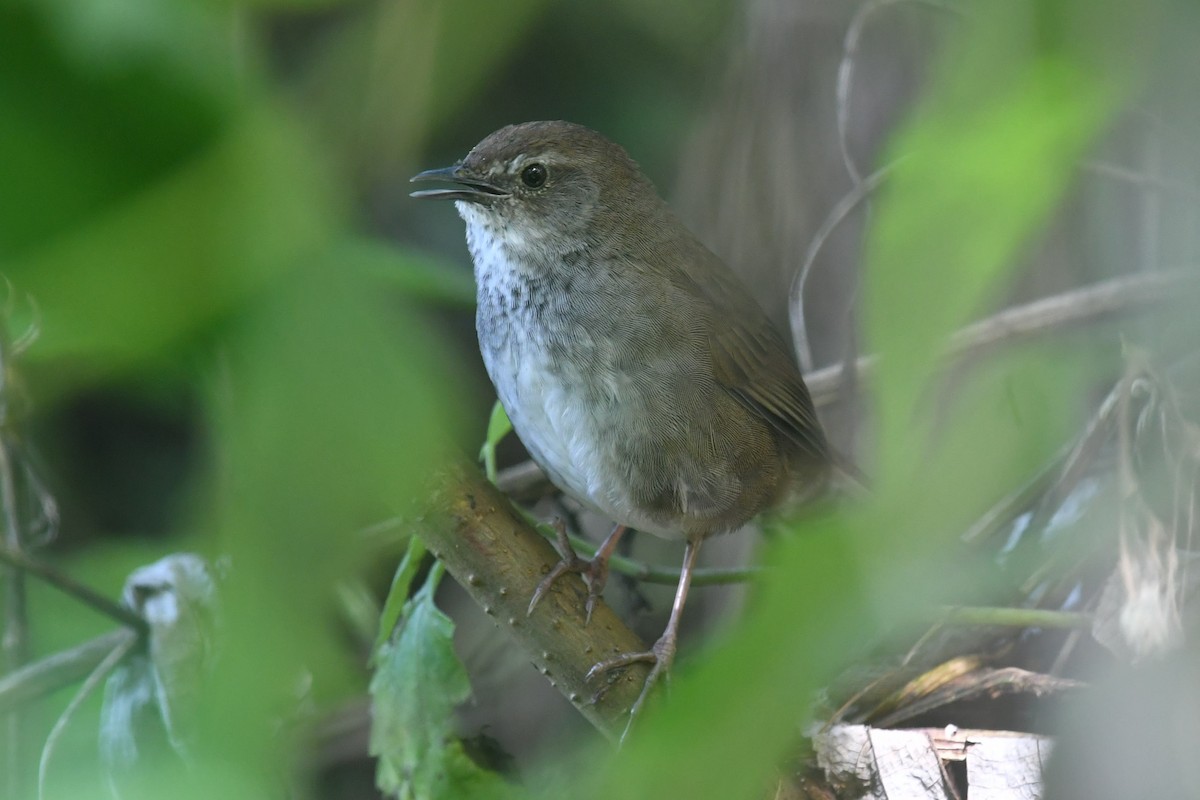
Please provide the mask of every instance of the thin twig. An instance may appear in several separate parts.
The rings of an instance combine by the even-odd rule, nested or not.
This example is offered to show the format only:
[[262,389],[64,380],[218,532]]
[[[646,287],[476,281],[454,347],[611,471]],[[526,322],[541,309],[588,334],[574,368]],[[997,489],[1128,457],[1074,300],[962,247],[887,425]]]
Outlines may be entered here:
[[1131,274],[1039,299],[1024,305],[1008,309],[960,330],[951,338],[950,355],[973,354],[998,344],[1011,342],[1051,329],[1055,329],[1168,298],[1188,280],[1196,280],[1195,270],[1165,270],[1149,274]]
[[90,674],[59,717],[49,734],[43,746],[38,769],[38,799],[44,798],[45,784],[50,760],[67,725],[78,709],[92,694],[100,684],[134,647],[137,642],[136,638],[130,637],[115,646]]
[[[28,624],[27,589],[23,572],[14,566],[10,566],[5,575],[5,619],[3,637],[3,672],[12,672],[23,666],[28,659]],[[22,534],[17,517],[17,508],[7,433],[0,430],[0,512],[3,516],[5,546],[19,555],[22,551]],[[20,795],[23,771],[23,719],[20,710],[14,710],[4,720],[8,745],[4,754],[7,794],[14,797]],[[0,360],[0,372],[5,368],[4,362]]]
[[[1127,275],[1036,300],[1024,305],[1013,307],[962,329],[952,336],[947,351],[947,357],[973,356],[997,346],[1021,341],[1045,332],[1095,320],[1121,312],[1126,312],[1173,297],[1177,291],[1196,279],[1195,271],[1182,269]],[[805,380],[816,405],[821,406],[835,398],[841,368],[839,364],[806,375]],[[859,377],[869,377],[878,357],[872,355],[858,359]]]
[[946,624],[981,626],[994,626],[1028,628],[1067,629],[1079,629],[1091,626],[1093,619],[1091,615],[1082,613],[1032,608],[990,607],[959,607],[948,607],[944,610],[945,616],[941,621]]
[[4,714],[34,699],[45,696],[77,682],[88,674],[115,648],[125,642],[135,642],[139,640],[136,633],[126,628],[120,628],[71,648],[29,664],[14,673],[0,677],[0,714]]
[[836,107],[836,123],[839,147],[845,168],[855,186],[861,181],[861,175],[850,151],[848,139],[850,102],[858,45],[867,17],[881,6],[880,2],[862,4],[847,29],[843,42],[842,55],[837,75],[835,101]]
[[[8,671],[22,666],[27,656],[27,612],[23,574],[15,568],[9,576],[6,604],[6,628],[4,637],[5,663]],[[3,522],[5,547],[13,553],[23,554],[23,538],[17,515],[17,504],[10,451],[5,433],[0,432],[0,512]]]
[[107,597],[42,563],[30,558],[21,552],[16,552],[6,547],[0,547],[0,561],[27,573],[32,574],[97,611],[132,629],[139,635],[144,635],[147,631],[147,624],[142,618],[132,611]]
[[1136,185],[1140,187],[1158,190],[1164,193],[1174,194],[1200,204],[1200,189],[1177,181],[1173,181],[1106,162],[1092,160],[1084,162],[1082,166],[1085,171]]
[[808,277],[820,251],[829,237],[853,210],[873,192],[888,176],[900,160],[879,169],[857,184],[835,205],[814,236],[807,250],[800,269],[793,280],[789,294],[789,313],[794,345],[799,363],[803,371],[811,371],[813,359],[807,333],[803,304],[803,297]]
[[855,185],[863,178],[850,152],[850,98],[853,87],[854,69],[858,56],[858,45],[871,15],[889,6],[904,4],[929,8],[961,17],[962,10],[935,0],[875,0],[859,7],[846,31],[846,35],[841,44],[841,61],[838,67],[838,83],[836,87],[836,102],[838,125],[838,145],[841,150],[841,163],[845,164],[847,173]]
[[548,480],[538,464],[530,459],[505,468],[498,471],[495,483],[497,487],[507,495],[522,501],[532,501],[546,494],[545,488],[549,486]]
[[[31,537],[21,524],[15,473],[19,469],[29,476],[34,472],[19,450],[19,437],[15,428],[13,406],[22,394],[10,386],[13,370],[13,361],[36,340],[40,329],[38,307],[30,300],[33,322],[14,343],[10,340],[6,325],[0,333],[0,513],[4,530],[3,544],[14,553],[23,555],[26,547],[32,546]],[[24,572],[13,564],[1,572],[5,580],[4,625],[0,674],[13,672],[24,666],[29,657],[29,630],[27,586]],[[4,757],[7,795],[16,797],[23,791],[25,733],[22,711],[15,708],[4,720],[8,744]],[[6,276],[7,293],[3,314],[3,322],[11,321],[16,292]]]
[[[789,313],[795,351],[802,371],[811,371],[814,367],[803,305],[804,292],[808,277],[817,256],[825,241],[853,209],[865,201],[894,165],[887,165],[864,179],[858,166],[850,151],[849,140],[851,97],[853,89],[853,77],[860,41],[868,19],[877,11],[885,7],[906,3],[957,15],[962,13],[958,9],[934,0],[876,0],[860,6],[849,26],[843,40],[842,56],[839,64],[835,95],[837,139],[843,163],[852,182],[852,188],[833,209],[811,241],[802,266],[793,282],[789,297]],[[870,206],[866,204],[866,214],[870,213]]]
[[849,123],[853,77],[860,40],[869,18],[878,11],[886,7],[902,4],[920,6],[954,15],[962,15],[961,9],[933,0],[877,0],[860,6],[847,29],[843,42],[842,56],[839,65],[836,84],[836,121],[839,146],[843,162],[851,179],[857,186],[861,181],[861,174],[849,148]]
[[[643,582],[670,585],[674,586],[678,583],[680,576],[680,568],[652,565],[614,553],[610,556],[609,565],[615,571]],[[697,568],[692,571],[692,586],[703,586],[724,585],[747,582],[762,574],[762,569],[758,567],[744,567],[740,568]],[[595,544],[579,536],[572,534],[568,538],[576,552],[588,556],[594,555],[597,549]],[[549,540],[553,541],[553,533],[543,525],[537,525],[538,531]]]

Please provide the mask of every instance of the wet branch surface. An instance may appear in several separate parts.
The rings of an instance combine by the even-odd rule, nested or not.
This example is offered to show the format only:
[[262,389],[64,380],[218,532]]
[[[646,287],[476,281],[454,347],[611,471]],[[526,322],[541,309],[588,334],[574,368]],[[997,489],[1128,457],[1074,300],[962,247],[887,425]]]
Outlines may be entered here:
[[614,613],[601,598],[588,625],[584,623],[585,584],[577,574],[569,574],[557,581],[532,614],[527,614],[530,598],[542,578],[560,558],[548,541],[518,515],[510,500],[473,468],[457,464],[438,475],[438,487],[425,514],[415,522],[414,530],[452,575],[496,623],[510,633],[541,673],[594,725],[612,739],[624,728],[627,712],[638,697],[650,668],[642,662],[587,683],[585,675],[597,661],[625,652],[647,650],[646,645]]

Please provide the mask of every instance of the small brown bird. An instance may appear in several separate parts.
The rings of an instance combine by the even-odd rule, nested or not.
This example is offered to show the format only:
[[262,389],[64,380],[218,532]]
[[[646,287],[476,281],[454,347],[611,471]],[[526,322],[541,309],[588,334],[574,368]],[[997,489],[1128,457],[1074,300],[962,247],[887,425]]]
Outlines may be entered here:
[[670,623],[650,651],[624,654],[595,665],[588,677],[641,660],[655,664],[633,714],[674,657],[680,618],[700,545],[708,536],[733,531],[794,493],[810,493],[827,481],[831,458],[812,400],[786,343],[736,276],[682,225],[624,149],[593,130],[566,121],[515,124],[488,135],[456,166],[419,173],[413,181],[443,180],[456,187],[413,192],[413,197],[454,200],[464,222],[478,290],[477,331],[485,365],[517,434],[550,478],[562,491],[618,523],[590,562],[568,554],[536,590],[530,610],[554,581],[567,571],[582,571],[589,582],[588,615],[606,581],[608,559],[625,529],[633,528],[687,543]]

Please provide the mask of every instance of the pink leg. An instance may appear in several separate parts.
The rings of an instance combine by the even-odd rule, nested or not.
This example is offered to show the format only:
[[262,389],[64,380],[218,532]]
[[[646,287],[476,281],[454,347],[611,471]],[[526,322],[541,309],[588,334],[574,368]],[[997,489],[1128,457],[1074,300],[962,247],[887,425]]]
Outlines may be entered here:
[[650,662],[654,665],[646,679],[642,692],[630,711],[630,724],[638,714],[655,683],[667,673],[676,653],[678,632],[683,609],[686,601],[699,548],[699,541],[688,543],[684,556],[684,561],[669,621],[662,635],[649,651],[622,654],[598,663],[592,667],[587,676],[588,681],[610,670],[641,661]]

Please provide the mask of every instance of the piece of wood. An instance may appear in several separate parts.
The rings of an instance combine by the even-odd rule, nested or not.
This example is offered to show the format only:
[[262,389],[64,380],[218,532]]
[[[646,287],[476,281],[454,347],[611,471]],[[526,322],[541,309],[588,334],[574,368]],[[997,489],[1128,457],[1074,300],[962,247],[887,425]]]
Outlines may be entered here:
[[891,800],[898,798],[924,798],[928,800],[953,800],[953,794],[945,783],[941,763],[936,750],[928,734],[921,732],[872,728],[867,731],[876,774],[882,796]]
[[1014,735],[986,735],[971,744],[967,761],[967,774],[970,800],[1037,800],[1045,794],[1041,775],[1053,744],[1043,737]]
[[838,795],[866,800],[951,800],[957,796],[946,781],[945,762],[967,762],[967,796],[972,800],[1035,800],[1043,795],[1042,771],[1053,740],[1031,734],[958,728],[884,729],[861,725],[837,725],[814,735],[813,742],[818,764],[832,786],[860,787],[858,791]]

